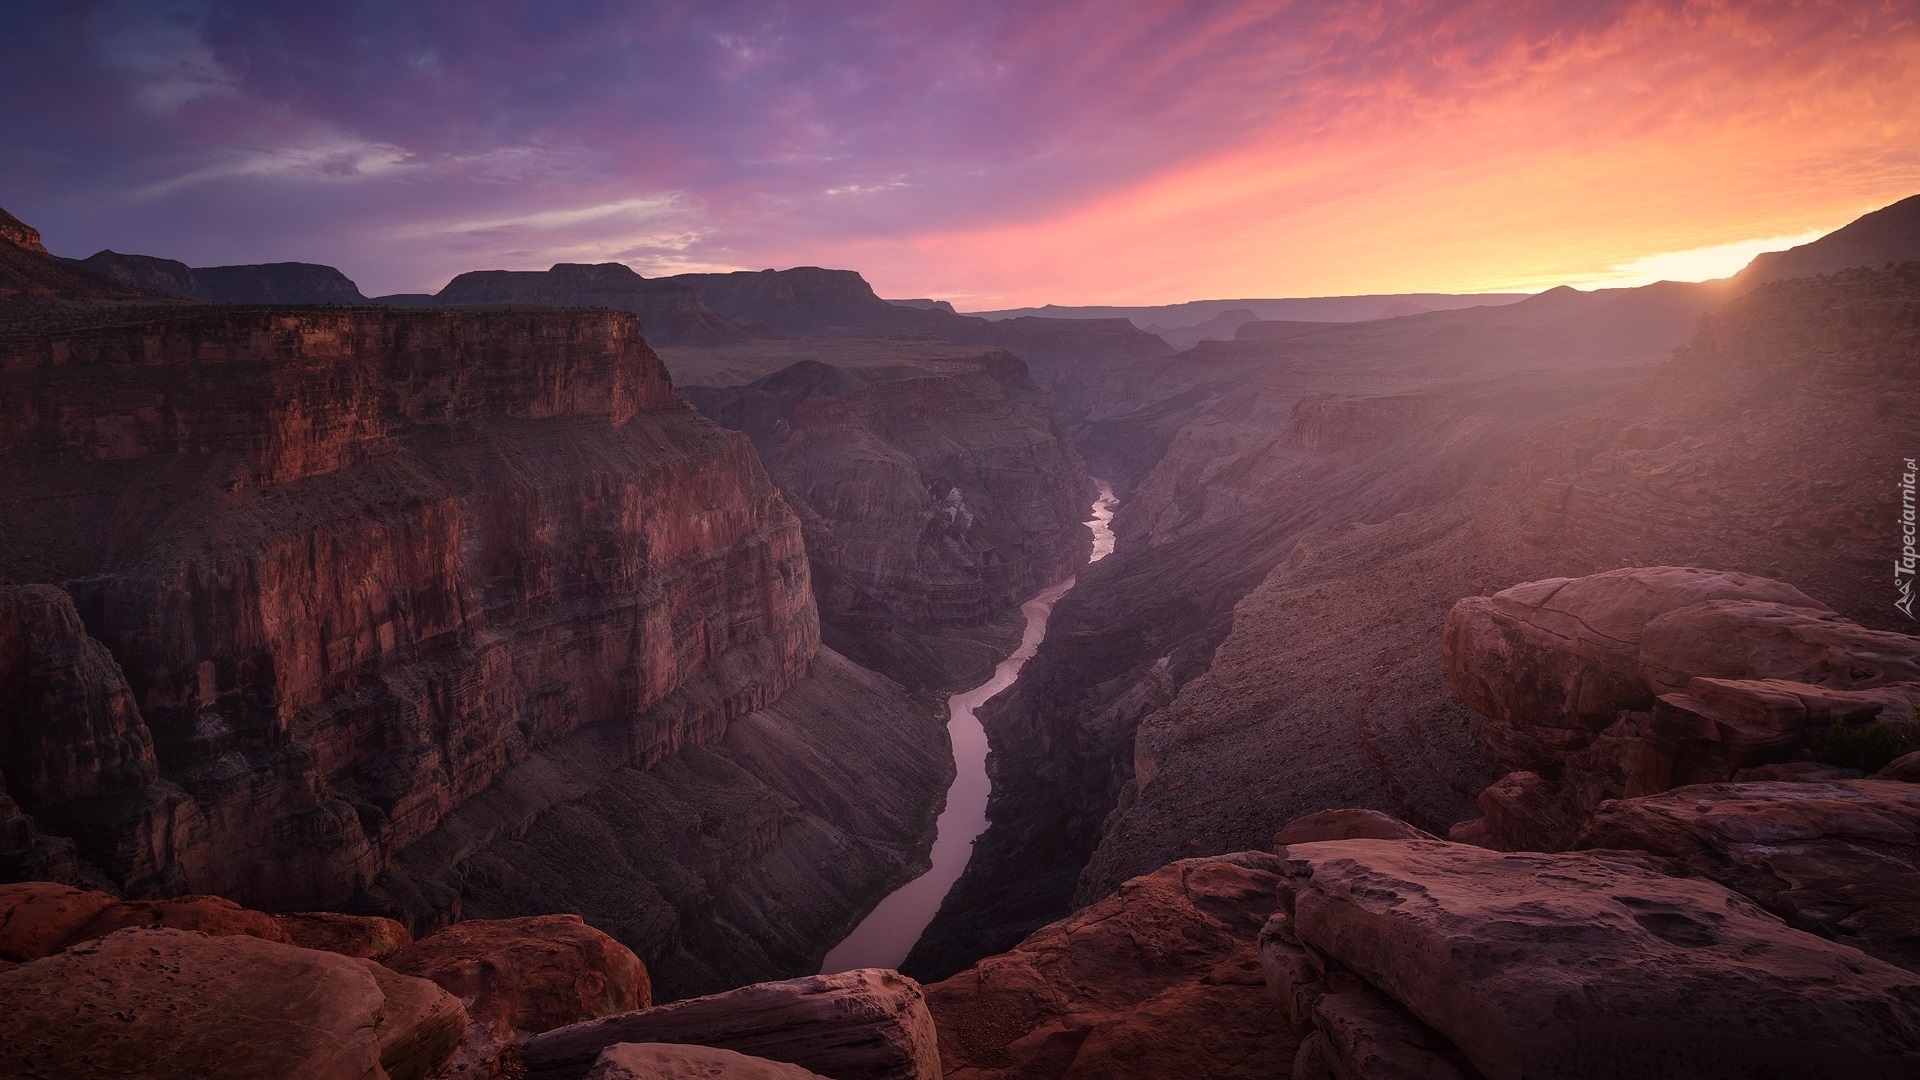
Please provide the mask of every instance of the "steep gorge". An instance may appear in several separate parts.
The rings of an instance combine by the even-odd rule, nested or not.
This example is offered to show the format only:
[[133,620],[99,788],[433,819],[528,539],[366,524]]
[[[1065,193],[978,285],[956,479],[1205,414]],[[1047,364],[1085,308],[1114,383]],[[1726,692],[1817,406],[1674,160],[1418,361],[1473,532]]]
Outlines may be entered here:
[[[1856,270],[1833,277],[1786,281],[1747,293],[1703,320],[1694,340],[1643,381],[1531,436],[1516,450],[1503,484],[1406,517],[1311,538],[1236,609],[1234,631],[1208,675],[1140,729],[1135,760],[1181,764],[1136,784],[1109,826],[1081,887],[1100,892],[1199,831],[1212,843],[1264,835],[1289,815],[1326,805],[1369,805],[1438,827],[1447,822],[1423,815],[1415,793],[1435,772],[1435,733],[1467,730],[1467,713],[1450,696],[1436,649],[1415,647],[1411,634],[1436,635],[1452,596],[1492,593],[1506,582],[1591,573],[1623,565],[1712,566],[1795,582],[1864,625],[1893,630],[1906,620],[1893,608],[1886,561],[1897,506],[1891,448],[1920,438],[1920,400],[1910,393],[1920,342],[1920,266],[1896,272]],[[1290,780],[1288,796],[1234,814],[1194,784],[1201,775],[1230,785],[1253,777],[1233,763],[1249,758],[1316,763]],[[1310,621],[1319,640],[1310,648],[1271,649],[1272,640],[1295,640]],[[1344,725],[1328,722],[1358,705],[1364,713]],[[1195,713],[1210,717],[1205,725],[1180,722]]]
[[[45,752],[7,757],[5,814],[8,868],[147,896],[210,891],[267,909],[340,908],[387,911],[425,928],[472,911],[590,910],[664,970],[668,994],[798,971],[921,858],[948,764],[938,717],[890,683],[821,651],[801,532],[745,438],[722,431],[678,400],[632,316],[608,312],[201,309],[120,319],[81,311],[21,325],[0,347],[0,382],[11,405],[0,422],[0,571],[10,643],[0,681],[10,737]],[[563,815],[683,822],[611,874],[625,888],[559,901],[534,867],[554,854],[526,843]],[[788,922],[782,943],[744,945],[729,923]],[[815,882],[813,898],[781,897],[780,875],[754,876],[781,862]],[[858,814],[821,793],[866,784],[876,797]],[[652,778],[646,791],[607,782],[609,770]]]
[[740,388],[689,387],[681,391],[708,416],[748,435],[803,525],[826,639],[836,650],[916,687],[951,690],[979,683],[1019,640],[1019,603],[1071,574],[1087,557],[1092,538],[1082,522],[1092,487],[1053,401],[1030,380],[1025,364],[1008,352],[988,349],[966,358],[854,367],[802,362]]
[[1249,323],[1238,342],[1210,342],[1176,358],[1132,363],[1080,430],[1082,451],[1132,490],[1115,524],[1122,544],[1055,612],[1055,631],[1012,693],[983,710],[995,750],[993,824],[949,904],[906,968],[936,978],[1172,859],[1257,847],[1291,817],[1331,806],[1374,806],[1435,830],[1475,813],[1474,798],[1495,775],[1473,735],[1473,715],[1450,697],[1431,644],[1453,599],[1520,580],[1644,563],[1719,565],[1805,582],[1863,622],[1881,574],[1857,549],[1886,539],[1887,433],[1911,430],[1916,416],[1899,375],[1912,350],[1907,272],[1853,271],[1838,278],[1773,286],[1727,307],[1674,364],[1655,366],[1729,290],[1722,286],[1659,286],[1613,294],[1549,294],[1503,308],[1421,315],[1347,327]]

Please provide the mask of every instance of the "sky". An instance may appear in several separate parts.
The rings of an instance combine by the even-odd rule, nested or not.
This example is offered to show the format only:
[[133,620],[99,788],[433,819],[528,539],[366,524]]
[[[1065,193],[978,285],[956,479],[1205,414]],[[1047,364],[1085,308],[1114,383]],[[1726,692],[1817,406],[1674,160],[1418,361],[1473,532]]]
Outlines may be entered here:
[[369,294],[436,290],[465,269],[540,269],[558,261],[622,261],[643,274],[815,265],[856,268],[885,296],[948,298],[964,311],[1035,304],[1154,304],[1202,298],[1527,290],[1722,276],[1756,253],[1802,242],[1920,190],[1920,2],[1207,2],[923,2],[344,0],[299,4],[252,0],[2,0],[0,17],[0,205],[40,229],[53,252],[80,257],[105,247],[206,265],[293,260],[338,265]]

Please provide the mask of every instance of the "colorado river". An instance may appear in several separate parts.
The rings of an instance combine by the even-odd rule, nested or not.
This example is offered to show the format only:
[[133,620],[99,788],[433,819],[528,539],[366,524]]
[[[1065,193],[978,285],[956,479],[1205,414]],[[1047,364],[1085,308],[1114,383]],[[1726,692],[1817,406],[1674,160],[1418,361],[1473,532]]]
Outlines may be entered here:
[[[931,853],[932,868],[887,896],[825,959],[821,971],[828,973],[865,967],[895,968],[902,962],[967,864],[974,840],[987,828],[986,811],[990,785],[985,769],[987,738],[974,710],[1014,683],[1020,670],[1042,641],[1053,605],[1076,583],[1071,577],[1044,590],[1021,606],[1026,620],[1020,647],[998,665],[989,681],[949,698],[949,730],[957,772],[937,824],[937,837]],[[1110,525],[1116,500],[1110,484],[1096,480],[1100,490],[1087,523],[1094,537],[1090,563],[1111,554],[1115,541]]]

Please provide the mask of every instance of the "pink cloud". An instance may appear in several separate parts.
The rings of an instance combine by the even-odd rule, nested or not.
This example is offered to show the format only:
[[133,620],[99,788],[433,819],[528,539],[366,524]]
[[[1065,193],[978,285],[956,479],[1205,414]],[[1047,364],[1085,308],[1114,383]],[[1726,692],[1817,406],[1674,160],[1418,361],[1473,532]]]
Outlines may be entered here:
[[20,149],[0,154],[0,199],[74,254],[105,245],[210,262],[292,257],[336,262],[371,289],[430,288],[475,265],[541,266],[557,258],[620,258],[649,273],[694,266],[854,265],[889,292],[1057,302],[1412,288],[1499,288],[1586,276],[1643,256],[1835,225],[1858,211],[1920,189],[1912,102],[1920,99],[1920,35],[1906,6],[1874,3],[1158,3],[968,4],[516,2],[284,6],[209,0],[166,17],[144,8],[76,5],[0,15],[0,110]]

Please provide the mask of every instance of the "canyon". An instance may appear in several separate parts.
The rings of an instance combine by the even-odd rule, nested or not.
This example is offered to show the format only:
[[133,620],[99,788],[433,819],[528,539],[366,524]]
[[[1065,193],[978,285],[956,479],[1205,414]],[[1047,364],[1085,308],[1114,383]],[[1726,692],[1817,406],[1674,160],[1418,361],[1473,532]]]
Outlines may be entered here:
[[[676,398],[632,316],[604,311],[188,308],[100,306],[91,283],[77,295],[49,287],[0,347],[7,400],[0,507],[6,622],[6,806],[8,873],[154,897],[205,891],[274,910],[320,907],[395,915],[421,931],[468,915],[582,911],[636,945],[665,993],[693,993],[815,967],[826,947],[922,861],[951,764],[936,711],[892,682],[822,649],[802,530],[744,437],[723,432]],[[619,857],[585,856],[578,834],[617,831]],[[18,246],[42,280],[65,284],[68,267]],[[755,934],[776,905],[792,935],[782,943]]]
[[1057,412],[1015,355],[996,349],[969,358],[855,367],[804,361],[741,387],[683,387],[682,394],[715,422],[746,434],[803,526],[824,639],[837,650],[910,686],[953,689],[981,681],[1018,641],[1018,605],[1040,590],[1069,577],[1088,557],[1093,539],[1082,523],[1094,488]]
[[1056,628],[1014,693],[983,710],[996,758],[992,824],[951,906],[903,969],[938,979],[1176,858],[1255,847],[1289,819],[1326,806],[1372,806],[1438,832],[1476,812],[1475,799],[1499,774],[1473,733],[1479,720],[1450,694],[1433,643],[1454,600],[1519,581],[1645,564],[1718,565],[1797,582],[1851,618],[1889,630],[1899,621],[1882,574],[1901,440],[1920,436],[1920,405],[1912,396],[1914,281],[1910,267],[1777,282],[1745,293],[1737,283],[1671,284],[1593,294],[1558,289],[1516,304],[1348,325],[1248,322],[1233,342],[1204,342],[1174,359],[1125,364],[1075,430],[1082,453],[1128,497],[1115,523],[1121,546],[1055,611]]
[[[324,986],[317,1024],[365,1076],[642,1076],[684,1067],[781,1077],[1378,1076],[1905,1075],[1920,1054],[1920,647],[1887,579],[1902,471],[1920,430],[1920,200],[1907,200],[1726,281],[1468,299],[1415,295],[961,315],[935,301],[883,301],[856,272],[817,268],[644,278],[618,263],[462,274],[435,295],[317,299],[272,292],[328,274],[51,256],[28,225],[0,219],[0,877],[0,988],[9,1003],[53,982],[84,988],[8,1020],[11,1067],[82,1060],[98,1033],[75,1012],[197,1001],[176,1043],[201,1061],[233,999],[218,970]],[[885,967],[819,972],[831,946],[933,862],[959,754],[941,701],[1000,667],[1004,678],[964,700],[986,738],[984,829],[924,933]],[[289,1006],[271,997],[260,1037],[285,1075],[333,1075],[321,1049],[272,1035]],[[1118,498],[1109,553],[1083,525],[1098,475]],[[144,1027],[131,1053],[176,1044]]]

